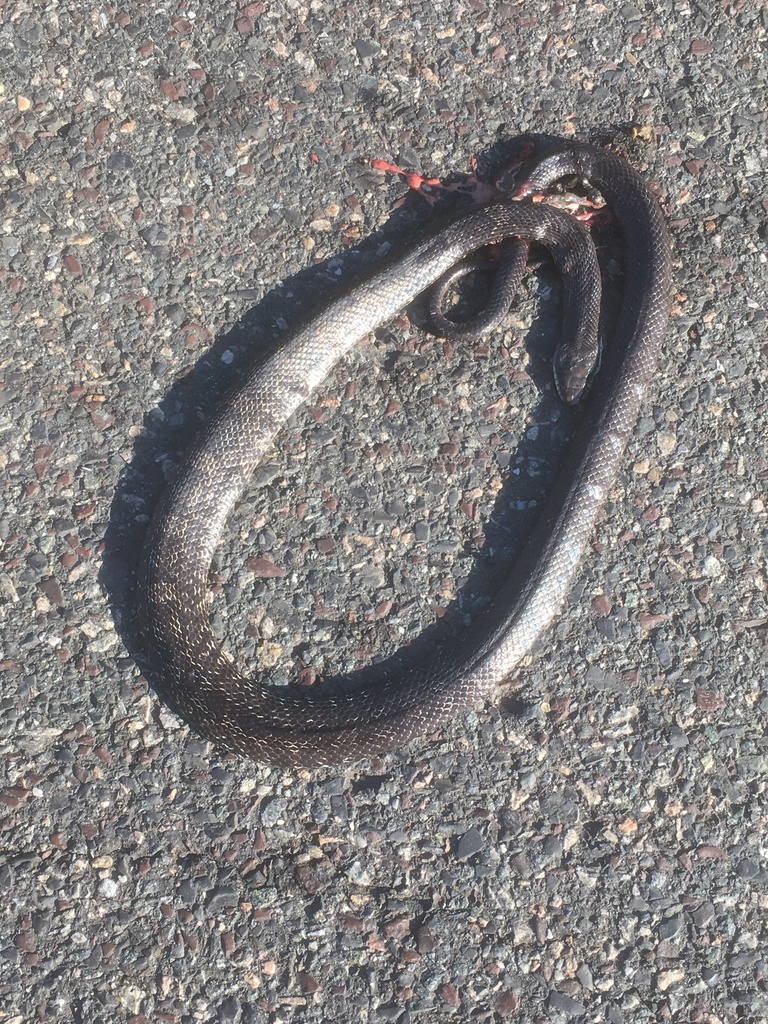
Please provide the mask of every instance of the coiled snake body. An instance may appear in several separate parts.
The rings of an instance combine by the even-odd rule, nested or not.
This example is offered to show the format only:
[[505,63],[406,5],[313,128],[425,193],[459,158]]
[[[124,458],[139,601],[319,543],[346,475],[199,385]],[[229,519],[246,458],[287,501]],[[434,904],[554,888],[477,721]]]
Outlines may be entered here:
[[431,659],[413,664],[397,678],[358,690],[324,693],[322,687],[275,687],[266,680],[244,676],[222,650],[207,618],[208,575],[214,551],[230,511],[282,425],[357,341],[386,322],[475,248],[513,236],[539,240],[550,248],[566,282],[566,308],[582,310],[595,300],[576,292],[598,278],[593,246],[573,218],[544,204],[509,200],[485,206],[416,244],[381,269],[376,267],[290,336],[269,360],[253,368],[225,398],[190,451],[153,517],[146,543],[140,586],[146,643],[159,690],[196,730],[219,744],[259,760],[285,765],[330,765],[378,754],[433,730],[489,694],[515,668],[553,618],[566,595],[636,421],[645,388],[655,367],[668,313],[670,282],[669,242],[659,206],[639,176],[621,158],[586,145],[566,142],[530,170],[523,193],[544,191],[563,176],[579,175],[600,191],[618,223],[626,249],[624,293],[617,324],[591,388],[581,425],[527,550],[483,621],[443,645]]

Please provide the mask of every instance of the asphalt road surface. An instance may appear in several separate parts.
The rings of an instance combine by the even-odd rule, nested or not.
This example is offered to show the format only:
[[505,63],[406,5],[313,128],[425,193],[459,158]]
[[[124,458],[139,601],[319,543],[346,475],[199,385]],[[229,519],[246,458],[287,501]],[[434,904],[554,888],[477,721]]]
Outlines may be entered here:
[[[152,1024],[290,1022],[758,1022],[768,1019],[767,518],[768,6],[755,2],[623,4],[433,2],[374,6],[316,3],[40,4],[11,0],[0,7],[0,742],[1,1023]],[[502,697],[404,750],[340,772],[271,770],[210,748],[162,705],[140,671],[133,575],[149,513],[196,427],[227,380],[358,268],[437,214],[397,176],[372,169],[373,158],[446,180],[468,172],[473,155],[488,175],[525,131],[610,143],[654,183],[674,242],[675,291],[662,361],[588,559],[554,628]],[[480,342],[445,345],[404,315],[358,349],[289,424],[234,517],[214,566],[212,615],[235,657],[280,679],[356,669],[465,611],[471,595],[509,564],[553,475],[571,425],[553,398],[547,359],[557,331],[557,280],[545,266],[529,278],[504,327]],[[609,283],[621,285],[607,241]]]

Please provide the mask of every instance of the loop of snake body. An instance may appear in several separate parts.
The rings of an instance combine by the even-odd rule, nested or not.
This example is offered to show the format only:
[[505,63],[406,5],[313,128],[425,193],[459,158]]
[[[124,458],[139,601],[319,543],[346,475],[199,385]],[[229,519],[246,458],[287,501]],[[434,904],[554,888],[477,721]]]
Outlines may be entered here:
[[620,157],[584,144],[563,141],[554,153],[533,164],[517,196],[544,192],[561,177],[578,176],[601,192],[621,231],[626,254],[622,306],[586,399],[581,424],[526,549],[486,615],[425,660],[415,662],[397,676],[360,689],[324,692],[324,687],[273,686],[267,678],[245,676],[222,649],[208,617],[208,577],[213,555],[231,510],[283,424],[357,342],[383,324],[471,252],[514,235],[549,247],[564,279],[564,327],[570,335],[560,346],[559,390],[578,398],[589,368],[567,368],[568,355],[599,297],[599,274],[590,238],[570,215],[525,198],[495,202],[455,221],[367,273],[289,336],[268,360],[252,368],[223,400],[192,447],[153,516],[145,544],[139,586],[144,638],[157,690],[198,732],[222,746],[261,761],[288,766],[334,765],[377,755],[432,731],[491,694],[509,676],[551,622],[565,598],[634,427],[667,323],[671,276],[669,240],[659,205],[639,175]]

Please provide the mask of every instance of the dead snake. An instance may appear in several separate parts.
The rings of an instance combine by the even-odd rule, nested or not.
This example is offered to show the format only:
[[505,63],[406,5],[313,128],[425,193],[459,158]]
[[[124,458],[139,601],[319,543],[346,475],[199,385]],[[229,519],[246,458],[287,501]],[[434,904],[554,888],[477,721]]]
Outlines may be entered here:
[[[279,687],[241,673],[221,647],[208,618],[208,576],[214,552],[230,512],[281,427],[351,347],[386,322],[469,253],[486,244],[514,236],[541,241],[550,248],[565,280],[567,309],[595,300],[575,293],[598,276],[592,243],[569,215],[539,203],[506,200],[475,210],[374,268],[289,336],[269,359],[252,368],[223,400],[191,449],[153,516],[145,545],[139,587],[145,643],[160,693],[199,733],[221,745],[258,760],[284,765],[331,765],[379,754],[434,730],[492,692],[514,670],[552,620],[566,596],[637,419],[645,389],[654,370],[667,319],[671,279],[669,241],[659,206],[641,178],[622,158],[584,144],[565,141],[531,168],[521,193],[544,192],[563,176],[579,176],[600,191],[619,226],[626,252],[622,307],[587,399],[583,420],[526,550],[484,619],[396,677],[360,689],[328,693],[318,687]],[[559,386],[569,387],[561,367]]]

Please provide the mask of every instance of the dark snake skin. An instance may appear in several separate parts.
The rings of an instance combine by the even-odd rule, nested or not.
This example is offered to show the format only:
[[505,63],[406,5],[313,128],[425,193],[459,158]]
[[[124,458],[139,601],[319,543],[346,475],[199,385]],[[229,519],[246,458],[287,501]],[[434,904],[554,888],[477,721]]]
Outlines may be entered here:
[[434,730],[490,694],[519,665],[562,604],[619,467],[657,357],[667,320],[670,285],[669,241],[659,206],[639,176],[619,157],[582,144],[563,142],[557,151],[534,165],[521,192],[543,192],[561,177],[577,175],[601,191],[621,230],[627,255],[622,307],[585,406],[581,425],[528,546],[488,613],[427,660],[416,662],[396,677],[357,690],[325,692],[323,686],[282,688],[242,674],[221,647],[207,619],[208,575],[214,551],[230,512],[282,425],[357,341],[387,321],[470,252],[511,235],[545,242],[564,276],[569,315],[582,316],[599,294],[593,246],[572,217],[540,203],[507,200],[476,210],[371,271],[285,340],[273,357],[253,369],[223,401],[189,453],[154,515],[146,543],[140,586],[146,644],[159,691],[199,733],[221,745],[258,760],[284,765],[329,766],[378,754]]

